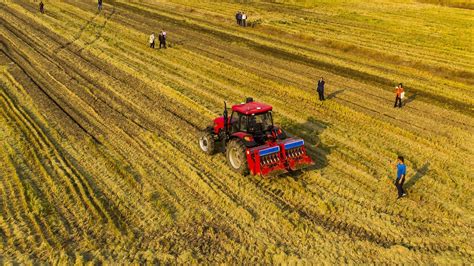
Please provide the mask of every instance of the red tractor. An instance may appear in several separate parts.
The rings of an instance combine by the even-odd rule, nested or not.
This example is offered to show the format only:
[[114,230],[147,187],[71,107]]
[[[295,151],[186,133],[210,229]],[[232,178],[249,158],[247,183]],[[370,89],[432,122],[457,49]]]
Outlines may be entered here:
[[[307,154],[303,139],[288,137],[284,131],[273,124],[272,113],[272,106],[262,103],[254,102],[252,98],[247,98],[245,103],[232,106],[232,113],[229,118],[226,105],[222,116],[214,119],[214,125],[207,128],[199,140],[199,145],[203,152],[212,155],[218,150],[225,152],[229,166],[235,171],[244,175],[250,173],[254,175],[261,175],[278,174],[302,168],[306,166],[314,164],[312,160]],[[223,146],[219,149],[218,144]]]

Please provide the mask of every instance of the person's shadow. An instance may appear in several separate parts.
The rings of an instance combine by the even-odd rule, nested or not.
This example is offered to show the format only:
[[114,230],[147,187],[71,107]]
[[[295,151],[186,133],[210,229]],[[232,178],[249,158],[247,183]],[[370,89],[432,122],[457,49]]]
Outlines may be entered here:
[[418,92],[415,93],[409,97],[404,101],[404,105],[406,105],[410,103],[416,99],[418,95]]
[[407,189],[413,186],[419,180],[424,176],[426,175],[429,170],[429,167],[430,165],[427,161],[422,167],[417,170],[414,176],[413,176],[406,182],[404,187]]
[[327,95],[326,99],[331,100],[329,99],[336,98],[337,95],[345,91],[347,89],[341,89],[336,91],[335,91]]

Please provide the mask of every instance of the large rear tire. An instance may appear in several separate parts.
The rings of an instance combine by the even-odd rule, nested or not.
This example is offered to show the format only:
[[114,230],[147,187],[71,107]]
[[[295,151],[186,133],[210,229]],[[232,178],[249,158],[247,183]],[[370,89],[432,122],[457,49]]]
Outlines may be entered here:
[[211,133],[207,132],[204,132],[199,139],[199,146],[203,152],[207,153],[207,154],[211,155],[215,153],[215,141],[214,137]]
[[227,146],[226,153],[227,161],[232,170],[243,175],[248,175],[249,171],[248,164],[246,156],[246,149],[243,143],[240,139],[234,139],[229,142]]

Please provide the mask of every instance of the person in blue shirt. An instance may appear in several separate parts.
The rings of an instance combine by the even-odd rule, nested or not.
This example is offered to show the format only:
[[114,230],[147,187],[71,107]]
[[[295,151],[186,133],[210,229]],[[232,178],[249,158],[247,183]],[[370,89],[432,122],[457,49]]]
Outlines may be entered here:
[[404,163],[404,157],[402,156],[398,156],[397,161],[397,166],[396,164],[397,172],[397,177],[395,181],[395,186],[397,187],[398,193],[398,199],[407,195],[403,188],[403,183],[404,185],[406,174],[406,166]]

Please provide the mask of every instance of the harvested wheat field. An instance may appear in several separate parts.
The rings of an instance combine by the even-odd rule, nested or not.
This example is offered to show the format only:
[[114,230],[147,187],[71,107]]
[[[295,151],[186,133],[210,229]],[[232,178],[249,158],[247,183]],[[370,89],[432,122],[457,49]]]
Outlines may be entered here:
[[[121,263],[289,264],[404,263],[474,263],[474,15],[472,1],[442,1],[446,5],[410,0],[231,1],[193,0],[106,0],[100,13],[95,0],[45,0],[45,14],[40,13],[37,0],[2,0],[0,8],[0,263],[109,264]],[[305,140],[307,151],[316,164],[302,170],[274,177],[236,174],[230,167],[223,152],[210,156],[202,152],[197,141],[203,129],[222,114],[225,100],[229,107],[248,97],[272,105],[275,124]],[[397,173],[391,166],[399,155],[404,155],[407,168],[405,187],[409,195],[399,200],[393,182]],[[156,35],[163,29],[167,31],[168,49],[149,49],[148,38],[153,31]],[[394,86],[402,81],[407,95],[402,108],[394,108]],[[322,75],[326,81],[326,101],[319,102],[315,84]],[[248,27],[239,27],[234,18],[238,9],[248,13]]]

